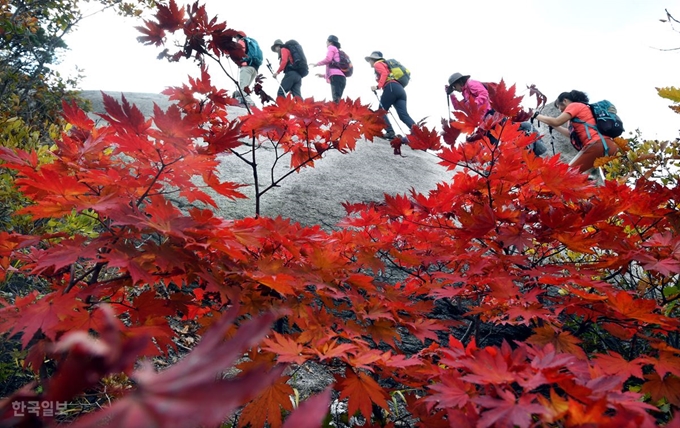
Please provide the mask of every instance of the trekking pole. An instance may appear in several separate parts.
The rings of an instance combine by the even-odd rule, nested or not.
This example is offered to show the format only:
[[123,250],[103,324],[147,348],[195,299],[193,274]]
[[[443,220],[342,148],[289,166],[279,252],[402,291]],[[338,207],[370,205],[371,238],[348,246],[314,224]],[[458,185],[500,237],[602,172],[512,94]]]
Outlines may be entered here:
[[274,76],[274,74],[272,66],[269,60],[267,58],[267,67],[271,73],[273,77],[276,81],[284,95],[284,98],[288,94],[283,87],[276,76]]
[[446,94],[447,104],[448,107],[447,112],[448,110],[449,123],[452,119],[451,118],[451,107],[450,98],[448,94]]
[[[392,115],[393,120],[396,124],[400,131],[402,136],[406,135],[396,119],[392,112],[389,110],[387,110],[390,115],[391,117]],[[379,106],[382,109],[384,109],[381,102],[376,90],[373,90],[373,92],[378,100]]]
[[554,138],[553,131],[553,127],[549,126],[549,133],[551,137],[551,139],[550,139],[553,153],[553,157],[556,153],[555,151]]

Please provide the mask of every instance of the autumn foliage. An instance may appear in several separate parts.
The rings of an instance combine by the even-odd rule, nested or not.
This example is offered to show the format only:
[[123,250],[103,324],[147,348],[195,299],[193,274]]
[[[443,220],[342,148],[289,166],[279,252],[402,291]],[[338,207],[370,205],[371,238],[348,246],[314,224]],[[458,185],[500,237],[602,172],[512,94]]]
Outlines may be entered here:
[[[678,190],[641,176],[632,185],[612,179],[599,187],[555,157],[539,158],[526,148],[537,137],[520,131],[515,121],[524,114],[514,88],[501,81],[490,94],[495,114],[484,118],[476,111],[461,111],[438,132],[419,126],[410,137],[411,149],[430,150],[455,176],[427,194],[387,195],[382,202],[346,205],[348,215],[333,232],[279,218],[222,219],[213,210],[215,197],[241,198],[241,185],[220,174],[217,156],[227,152],[248,162],[260,141],[275,141],[295,172],[320,160],[327,149],[350,153],[361,138],[372,139],[383,127],[378,114],[357,101],[343,100],[339,105],[284,98],[243,118],[228,117],[229,96],[211,84],[205,67],[199,77],[166,92],[178,104],[147,119],[133,106],[104,95],[107,125],[98,126],[73,104],[64,103],[64,117],[72,127],[55,142],[50,163],[38,162],[35,152],[0,148],[2,165],[17,172],[16,186],[32,203],[21,212],[37,220],[76,215],[95,220],[97,232],[27,235],[0,231],[0,281],[16,276],[41,280],[50,292],[35,291],[0,301],[0,329],[7,338],[17,336],[28,353],[24,364],[43,375],[1,403],[0,416],[6,425],[42,426],[53,420],[14,416],[12,402],[35,400],[73,401],[83,394],[101,394],[103,386],[121,378],[108,406],[76,419],[76,426],[214,426],[238,412],[238,426],[319,427],[332,399],[346,402],[348,417],[364,418],[363,426],[489,427],[578,426],[649,427],[671,421],[680,404],[680,327],[678,320],[680,253]],[[223,55],[231,46],[232,30],[206,15],[202,5],[181,9],[172,2],[146,24],[147,41],[161,45],[166,31],[184,29],[189,51]],[[334,379],[320,394],[298,400],[290,378],[311,363],[324,368]],[[179,351],[176,340],[188,328],[197,329],[203,339],[177,363],[157,372],[148,359]],[[480,131],[479,140],[455,145],[456,136]],[[206,206],[182,210],[172,201],[179,199]],[[490,145],[486,130],[500,141]]]

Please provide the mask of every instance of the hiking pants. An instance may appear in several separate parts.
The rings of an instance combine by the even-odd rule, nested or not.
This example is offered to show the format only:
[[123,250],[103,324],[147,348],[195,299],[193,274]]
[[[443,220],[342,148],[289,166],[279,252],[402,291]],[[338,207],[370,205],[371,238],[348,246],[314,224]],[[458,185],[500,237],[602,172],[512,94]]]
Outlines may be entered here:
[[[249,87],[254,81],[257,75],[257,71],[254,67],[250,66],[241,66],[239,72],[239,86],[245,97],[247,101],[251,98],[246,92],[245,88]],[[237,95],[234,97],[244,102],[244,100],[241,100],[240,92],[239,94],[237,90]]]
[[[393,106],[394,106],[399,118],[408,128],[410,130],[415,123],[408,113],[407,108],[407,95],[402,85],[395,81],[387,83],[383,88],[383,91],[380,100],[381,108],[387,111]],[[388,114],[386,114],[384,118],[387,126],[385,130],[387,134],[393,134],[394,130],[388,118]]]
[[[577,168],[582,172],[586,172],[592,168],[596,159],[604,156],[604,149],[603,142],[598,139],[587,145],[582,148],[570,162],[569,166]],[[608,156],[614,155],[618,150],[618,146],[610,138],[606,137],[604,139],[607,144],[608,150]]]
[[333,102],[338,103],[342,97],[346,84],[346,77],[338,75],[331,75],[330,78],[330,82]]
[[287,93],[291,93],[293,97],[302,98],[301,91],[301,82],[302,78],[298,72],[290,70],[292,71],[286,71],[283,78],[279,89],[277,95],[280,96],[285,96],[284,91]]

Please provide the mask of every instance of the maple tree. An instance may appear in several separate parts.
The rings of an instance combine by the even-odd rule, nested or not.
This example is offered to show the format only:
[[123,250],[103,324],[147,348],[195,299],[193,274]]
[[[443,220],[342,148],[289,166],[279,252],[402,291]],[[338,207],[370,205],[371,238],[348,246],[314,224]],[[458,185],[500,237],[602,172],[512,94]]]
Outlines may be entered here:
[[[361,417],[365,426],[653,426],[671,421],[680,406],[680,326],[678,319],[680,261],[676,186],[644,174],[624,173],[598,187],[555,157],[539,158],[526,148],[538,137],[520,131],[518,121],[527,116],[513,87],[500,81],[489,94],[495,114],[483,118],[477,110],[457,111],[438,133],[420,123],[409,138],[412,149],[431,150],[455,176],[427,194],[387,195],[382,202],[346,205],[348,216],[332,231],[259,215],[233,221],[214,214],[215,197],[242,198],[242,185],[220,175],[218,155],[228,152],[254,167],[256,147],[263,141],[273,144],[290,163],[290,172],[313,166],[326,150],[352,151],[360,138],[379,135],[381,115],[354,101],[326,104],[309,99],[296,102],[283,98],[242,118],[229,119],[230,96],[211,84],[208,69],[202,66],[199,77],[166,92],[177,104],[146,118],[123,97],[121,104],[104,94],[106,124],[98,126],[73,104],[63,103],[63,117],[70,125],[42,162],[36,151],[0,147],[2,165],[16,173],[15,186],[31,203],[19,213],[37,220],[58,219],[75,214],[92,219],[97,228],[40,234],[0,232],[0,282],[19,277],[41,280],[46,288],[0,301],[0,332],[20,338],[28,367],[48,374],[0,402],[0,418],[8,424],[47,424],[51,421],[12,415],[12,401],[72,400],[84,393],[99,394],[114,375],[126,380],[108,405],[76,420],[77,427],[108,423],[129,426],[217,424],[237,412],[237,426],[314,427],[328,413],[331,397],[347,403],[347,419]],[[224,55],[231,47],[230,31],[196,4],[184,10],[172,2],[158,6],[157,21],[146,23],[146,41],[161,44],[166,30],[189,29],[185,51]],[[299,369],[312,365],[324,367],[334,379],[318,395],[299,401],[291,381]],[[178,330],[196,325],[202,341],[178,362],[157,373],[144,360],[177,349]],[[617,158],[606,160],[610,178],[627,165]],[[171,201],[178,197],[202,204],[182,210]],[[473,142],[455,143],[460,134],[478,133]],[[272,187],[256,185],[259,197]]]

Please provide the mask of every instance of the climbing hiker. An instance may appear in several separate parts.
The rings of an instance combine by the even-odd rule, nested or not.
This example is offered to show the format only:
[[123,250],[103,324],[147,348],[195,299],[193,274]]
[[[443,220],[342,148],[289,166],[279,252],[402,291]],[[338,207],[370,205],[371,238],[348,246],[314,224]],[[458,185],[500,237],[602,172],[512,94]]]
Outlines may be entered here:
[[[254,82],[263,59],[262,53],[258,43],[253,38],[247,37],[244,32],[239,31],[235,37],[236,41],[244,48],[245,55],[239,64],[239,80],[238,84],[240,89],[234,93],[234,97],[243,105],[255,105],[250,97],[249,92],[249,87]],[[241,94],[245,95],[242,98]]]
[[338,38],[334,35],[329,35],[326,41],[327,51],[325,58],[318,62],[309,65],[315,67],[325,65],[325,74],[317,74],[317,76],[325,78],[329,84],[330,82],[332,99],[335,103],[338,103],[342,97],[346,84],[346,78],[345,74],[341,69],[339,65],[341,60],[340,55],[340,51],[341,45]]
[[271,48],[272,51],[278,53],[279,61],[279,68],[272,75],[276,79],[279,74],[283,72],[284,76],[281,82],[277,95],[283,97],[290,93],[295,97],[302,98],[301,89],[302,78],[306,76],[308,72],[308,65],[301,46],[295,40],[290,40],[285,43],[280,39],[276,39]]
[[[407,111],[407,95],[402,85],[395,79],[382,54],[380,51],[374,51],[364,59],[374,68],[377,84],[371,87],[372,91],[382,90],[382,94],[379,99],[381,108],[387,112],[393,105],[400,120],[410,129],[415,123]],[[396,135],[386,113],[384,119],[387,125],[384,134],[384,138],[390,140],[394,139]]]
[[[603,135],[598,131],[596,121],[589,105],[589,98],[585,93],[577,90],[560,93],[554,105],[560,110],[561,114],[556,117],[552,117],[536,113],[534,119],[546,124],[570,139],[573,146],[580,152],[570,161],[569,165],[578,169],[582,172],[589,172],[594,166],[595,160],[600,157],[613,155],[618,151],[618,147],[612,138]],[[568,122],[568,127],[561,126]]]
[[[476,104],[481,107],[485,115],[490,113],[491,109],[488,90],[481,82],[470,79],[470,75],[466,75],[456,72],[451,75],[448,80],[448,85],[444,86],[454,108],[459,110],[462,104],[469,105],[473,97]],[[460,92],[462,96],[462,100],[458,100],[453,92],[455,91]]]

